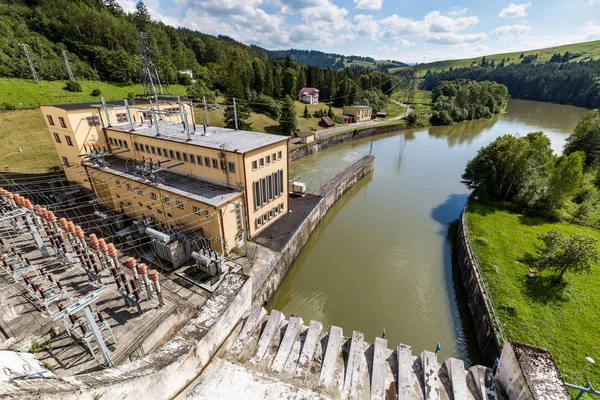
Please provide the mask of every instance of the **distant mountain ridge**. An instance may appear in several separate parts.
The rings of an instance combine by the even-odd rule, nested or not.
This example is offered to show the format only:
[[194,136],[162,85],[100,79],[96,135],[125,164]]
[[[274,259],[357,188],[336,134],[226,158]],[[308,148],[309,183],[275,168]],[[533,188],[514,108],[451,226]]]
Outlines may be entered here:
[[276,58],[284,58],[288,55],[294,60],[305,64],[325,68],[329,68],[333,70],[340,70],[346,68],[350,68],[381,71],[386,73],[388,69],[408,66],[405,63],[394,60],[376,60],[371,57],[358,56],[354,55],[349,56],[333,53],[327,53],[315,50],[308,50],[291,49],[287,50],[278,50],[268,51],[270,56]]

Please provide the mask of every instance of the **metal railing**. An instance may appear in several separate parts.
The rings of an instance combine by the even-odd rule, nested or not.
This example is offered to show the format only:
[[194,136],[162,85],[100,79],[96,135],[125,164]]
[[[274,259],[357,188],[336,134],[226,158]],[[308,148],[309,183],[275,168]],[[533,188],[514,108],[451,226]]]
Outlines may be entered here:
[[[260,285],[269,274],[278,260],[289,241],[294,238],[296,233],[308,218],[312,212],[321,202],[320,200],[311,208],[291,232],[290,234],[272,258],[268,265],[259,275],[254,277],[253,282],[253,292]],[[364,165],[364,163],[368,160],[367,156],[362,156],[361,158],[355,161],[349,166],[342,168],[325,180],[315,187],[316,190],[330,179],[336,176],[345,169],[349,169],[345,174],[338,179],[338,183]],[[320,194],[321,197],[324,197],[334,189],[337,185],[337,183],[329,188],[326,192]],[[308,193],[314,193],[312,190]]]
[[498,338],[499,338],[501,347],[506,342],[507,338],[496,308],[488,285],[475,252],[473,246],[469,233],[466,218],[466,210],[471,196],[469,196],[461,214],[461,221],[463,228],[464,235],[467,240],[468,251],[471,259],[475,265],[479,277],[479,281],[484,291],[486,299],[486,304],[488,309],[491,313],[495,330]]

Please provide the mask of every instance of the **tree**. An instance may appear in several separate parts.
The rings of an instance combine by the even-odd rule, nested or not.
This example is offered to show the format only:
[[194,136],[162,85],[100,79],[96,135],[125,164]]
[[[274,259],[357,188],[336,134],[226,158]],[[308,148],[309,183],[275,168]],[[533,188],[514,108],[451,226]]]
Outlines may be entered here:
[[294,105],[294,100],[288,95],[283,102],[281,115],[279,120],[280,124],[280,130],[283,135],[291,136],[295,132],[297,128],[296,113]]
[[296,71],[292,68],[286,68],[283,72],[282,80],[283,96],[295,96],[296,83],[297,82]]
[[102,3],[113,15],[118,16],[122,14],[123,13],[123,9],[122,8],[119,4],[117,0],[102,0]]
[[541,270],[553,270],[557,275],[557,281],[562,281],[564,274],[567,272],[579,273],[584,272],[591,273],[591,262],[598,262],[600,258],[596,249],[596,245],[597,241],[593,238],[578,234],[568,237],[555,230],[552,230],[545,234],[538,235],[538,239],[542,242],[534,244],[539,257],[535,265]]
[[[246,102],[237,102],[235,111],[232,105],[224,108],[224,118],[225,126],[231,129],[235,129],[235,122],[236,110],[237,112],[237,122],[239,130],[244,130],[248,131],[252,130],[252,125],[249,121],[251,114],[251,110]],[[233,99],[228,97],[227,96],[226,101],[231,104],[233,103]]]
[[332,109],[331,105],[329,105],[328,108],[327,116],[333,119],[334,117],[334,113]]
[[303,117],[307,119],[310,117],[309,111],[308,110],[307,105],[305,105],[304,110]]
[[597,164],[600,160],[600,110],[595,110],[587,113],[581,121],[579,122],[574,131],[566,140],[564,152],[567,155],[580,151],[585,154],[585,165],[588,169]]
[[201,100],[205,97],[208,103],[212,103],[215,101],[216,97],[214,92],[210,90],[205,86],[203,82],[197,81],[191,85],[185,90],[188,96],[196,99]]
[[270,93],[265,90],[265,77],[266,71],[264,63],[257,57],[253,60],[252,65],[253,76],[252,83],[252,87],[256,92],[257,94],[266,93]]
[[151,17],[149,12],[146,6],[142,0],[139,0],[136,4],[135,17],[136,25],[139,32],[145,32],[147,27],[151,24]]

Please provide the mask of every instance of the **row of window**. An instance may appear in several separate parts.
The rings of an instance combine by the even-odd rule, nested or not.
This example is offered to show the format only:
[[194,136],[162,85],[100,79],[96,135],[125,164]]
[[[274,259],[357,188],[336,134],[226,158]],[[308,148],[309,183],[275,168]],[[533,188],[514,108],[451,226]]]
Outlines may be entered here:
[[253,171],[259,168],[263,168],[266,165],[270,165],[271,163],[275,163],[276,161],[280,161],[282,158],[282,151],[278,151],[277,153],[273,153],[270,155],[268,155],[257,160],[252,161],[252,169]]
[[284,207],[284,203],[280,203],[280,204],[276,206],[261,216],[255,219],[255,225],[256,229],[260,228],[261,226],[265,224],[270,220],[278,215],[282,212],[283,212]]
[[88,126],[98,126],[100,125],[100,121],[98,116],[94,116],[90,117],[86,117],[87,122]]
[[[64,118],[59,116],[58,119],[61,127],[63,128],[67,128]],[[50,125],[55,126],[55,124],[52,116],[51,115],[47,115],[47,119]]]
[[[100,120],[98,116],[94,116],[90,117],[86,117],[87,122],[88,126],[96,126],[100,125]],[[117,119],[121,122],[127,122],[127,119],[126,114],[117,114]],[[58,118],[60,126],[63,128],[67,128],[66,122],[64,118],[59,116]],[[55,126],[54,118],[50,115],[46,115],[48,122],[51,126]],[[124,119],[123,121],[123,117],[124,115]]]
[[232,173],[236,173],[236,168],[235,163],[230,161],[226,163],[224,159],[211,158],[206,156],[194,155],[196,154],[182,152],[164,148],[157,147],[146,144],[142,144],[134,143],[134,147],[138,151],[179,161],[209,168],[220,169],[224,171],[228,171]]
[[[65,139],[67,144],[70,146],[74,146],[72,140],[70,136],[66,135],[65,134]],[[57,143],[62,143],[60,137],[58,133],[54,132],[53,133],[54,138]]]
[[123,148],[129,149],[129,146],[127,140],[123,140],[119,139],[109,138],[109,143],[114,146],[117,146]]
[[284,191],[283,168],[277,171],[253,182],[254,194],[254,206],[255,210],[270,202],[274,199],[282,195]]

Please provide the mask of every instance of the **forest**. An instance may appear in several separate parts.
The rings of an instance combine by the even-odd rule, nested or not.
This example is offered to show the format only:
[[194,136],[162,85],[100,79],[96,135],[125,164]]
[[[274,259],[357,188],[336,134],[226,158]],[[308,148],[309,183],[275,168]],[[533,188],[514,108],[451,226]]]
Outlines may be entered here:
[[452,69],[436,73],[429,71],[424,75],[424,89],[433,90],[439,82],[460,79],[464,79],[480,81],[493,81],[505,85],[513,98],[573,105],[592,109],[600,107],[600,60],[581,62],[563,62],[564,54],[558,63],[558,54],[551,62],[535,62],[535,57],[524,56],[520,63],[506,66],[483,63],[476,67]]
[[178,83],[190,85],[190,77],[178,71],[191,70],[197,82],[189,90],[190,95],[207,95],[211,97],[221,94],[243,100],[266,104],[289,96],[294,97],[302,86],[313,86],[321,89],[321,100],[334,99],[337,106],[354,103],[357,90],[373,88],[389,95],[401,79],[381,72],[354,69],[334,70],[306,65],[288,58],[273,59],[264,48],[245,45],[225,36],[216,37],[185,29],[179,29],[152,20],[143,1],[137,1],[135,13],[124,13],[116,0],[0,0],[0,77],[32,78],[21,45],[27,43],[40,79],[45,80],[62,80],[68,78],[61,51],[67,50],[75,79],[130,83],[138,81],[141,61],[138,40],[138,32],[147,32],[153,56],[160,77],[164,84]]
[[471,189],[475,190],[481,200],[502,203],[520,212],[557,221],[562,221],[600,228],[600,112],[596,110],[590,112],[582,119],[568,139],[562,155],[554,155],[549,138],[540,131],[521,136],[504,135],[480,150],[474,158],[469,161],[462,176],[463,182]]

